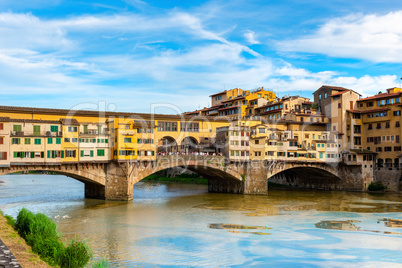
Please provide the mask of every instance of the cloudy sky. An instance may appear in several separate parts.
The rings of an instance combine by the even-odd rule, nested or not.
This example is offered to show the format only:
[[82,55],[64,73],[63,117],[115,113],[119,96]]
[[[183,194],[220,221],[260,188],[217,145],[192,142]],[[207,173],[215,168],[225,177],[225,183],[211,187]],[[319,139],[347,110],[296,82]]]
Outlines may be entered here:
[[[372,0],[335,0],[331,1],[313,0],[297,0],[271,1],[267,0],[185,1],[128,0],[122,1],[7,0],[0,0],[0,105],[90,109],[100,104],[117,111],[176,113],[180,110],[187,111],[209,106],[209,94],[232,88],[253,89],[263,86],[274,91],[280,96],[287,94],[312,97],[311,93],[323,84],[338,86],[354,89],[367,96],[390,87],[399,86],[402,75],[402,1]],[[175,104],[178,108],[155,108]]]

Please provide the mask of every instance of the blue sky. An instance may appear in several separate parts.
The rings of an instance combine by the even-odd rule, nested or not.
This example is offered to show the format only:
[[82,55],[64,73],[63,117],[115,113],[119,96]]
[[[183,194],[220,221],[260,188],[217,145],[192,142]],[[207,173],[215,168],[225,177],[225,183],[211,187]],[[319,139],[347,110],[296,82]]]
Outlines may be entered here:
[[[332,1],[307,0],[301,1],[255,1],[251,0],[217,1],[151,1],[141,0],[111,1],[76,1],[48,0],[12,1],[0,0],[0,105],[34,106],[38,107],[91,109],[100,104],[117,111],[178,113],[208,106],[210,94],[237,87],[248,90],[263,86],[276,92],[280,96],[287,94],[312,97],[311,93],[324,84],[347,87],[358,91],[364,95],[370,95],[398,85],[402,76],[402,2],[381,0],[351,1],[338,0]],[[170,108],[154,108],[171,105]]]

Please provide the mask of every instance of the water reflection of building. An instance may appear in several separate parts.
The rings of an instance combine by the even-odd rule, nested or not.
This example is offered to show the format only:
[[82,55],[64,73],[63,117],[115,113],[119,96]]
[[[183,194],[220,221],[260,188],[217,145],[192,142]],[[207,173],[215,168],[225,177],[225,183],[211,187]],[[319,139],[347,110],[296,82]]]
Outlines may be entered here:
[[315,224],[316,228],[328,229],[343,230],[352,231],[356,231],[360,229],[361,228],[354,225],[354,224],[349,221],[322,221],[320,222]]
[[397,219],[393,219],[385,218],[381,220],[384,221],[384,225],[387,227],[398,228],[402,228],[402,220]]

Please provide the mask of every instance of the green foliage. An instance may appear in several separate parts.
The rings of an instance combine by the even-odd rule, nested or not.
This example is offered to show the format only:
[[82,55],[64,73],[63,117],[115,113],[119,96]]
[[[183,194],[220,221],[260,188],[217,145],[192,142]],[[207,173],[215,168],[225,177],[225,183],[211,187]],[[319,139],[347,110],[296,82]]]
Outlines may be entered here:
[[14,228],[15,230],[16,226],[16,222],[14,218],[8,215],[4,215],[4,216],[6,219],[7,224]]
[[62,258],[61,265],[62,263],[61,267],[72,268],[80,268],[85,266],[89,261],[92,257],[92,253],[88,246],[85,242],[72,240],[69,246],[66,248]]
[[35,220],[35,215],[31,212],[26,209],[27,208],[22,208],[18,215],[17,216],[16,225],[16,229],[22,238],[26,239],[27,235],[31,234],[32,223],[33,224]]
[[60,240],[52,238],[43,237],[43,236],[31,234],[27,236],[27,243],[32,246],[32,250],[40,256],[44,260],[52,266],[57,266],[61,264],[65,249],[63,244]]
[[371,182],[369,186],[368,185],[368,190],[371,191],[382,191],[386,190],[387,187],[383,185],[381,181],[376,181],[378,182]]
[[107,268],[108,266],[108,261],[104,259],[100,260],[102,261],[95,261],[92,265],[91,267],[94,268]]
[[312,109],[313,109],[317,110],[318,108],[318,103],[313,103],[312,105]]
[[[52,266],[71,267],[77,268],[84,267],[92,257],[92,252],[86,243],[81,241],[72,240],[67,249],[61,241],[58,233],[56,224],[49,218],[45,215],[41,213],[35,214],[29,211],[25,208],[22,208],[18,215],[15,224],[15,228],[18,232],[32,247],[33,252],[37,253],[40,257]],[[106,266],[98,266],[101,267],[108,267]]]

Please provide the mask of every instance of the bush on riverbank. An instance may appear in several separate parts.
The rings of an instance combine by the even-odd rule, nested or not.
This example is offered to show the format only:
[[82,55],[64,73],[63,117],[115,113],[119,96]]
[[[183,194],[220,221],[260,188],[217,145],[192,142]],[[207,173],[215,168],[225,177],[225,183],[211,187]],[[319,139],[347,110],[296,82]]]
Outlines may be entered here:
[[381,181],[376,181],[378,182],[371,182],[369,186],[368,185],[368,190],[371,191],[383,191],[387,189],[387,187],[383,185]]
[[161,175],[157,173],[158,174],[153,174],[148,176],[141,181],[150,181],[169,182],[189,183],[202,184],[208,184],[208,180],[199,176],[199,175],[194,173],[192,174],[180,174],[176,176],[172,177],[161,176]]
[[88,246],[85,242],[73,240],[68,247],[64,246],[60,239],[56,224],[49,218],[45,215],[41,213],[35,214],[29,211],[24,207],[18,214],[15,227],[21,237],[23,237],[32,248],[33,252],[37,253],[40,257],[51,265],[72,268],[77,268],[84,267],[92,257],[92,253]]

